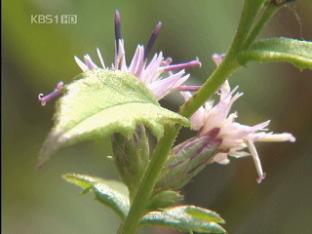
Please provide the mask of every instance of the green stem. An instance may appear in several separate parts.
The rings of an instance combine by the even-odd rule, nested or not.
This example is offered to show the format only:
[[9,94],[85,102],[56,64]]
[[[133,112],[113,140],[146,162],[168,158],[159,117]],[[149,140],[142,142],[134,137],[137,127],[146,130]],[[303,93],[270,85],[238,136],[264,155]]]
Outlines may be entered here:
[[240,49],[245,41],[245,40],[249,33],[258,14],[263,5],[266,0],[245,0],[244,3],[243,9],[240,20],[238,28],[236,34],[232,43],[230,49],[227,54],[229,56],[235,55]]
[[170,150],[173,144],[179,130],[179,128],[172,126],[165,126],[165,130],[164,135],[160,140],[157,145],[153,154],[151,160],[147,169],[145,172],[140,184],[128,215],[124,223],[120,228],[119,233],[124,234],[132,234],[136,233],[140,220],[146,211],[145,209],[154,187],[160,174],[163,165],[166,161]]
[[190,117],[196,110],[206,102],[208,98],[212,96],[216,91],[224,82],[239,66],[239,64],[231,59],[227,59],[222,62],[206,81],[202,87],[198,92],[194,94],[190,100],[183,105],[182,105],[180,110],[180,114],[186,117]]
[[249,34],[244,44],[244,49],[248,48],[256,38],[259,34],[265,25],[274,14],[278,11],[279,7],[273,4],[269,4],[264,11],[261,18],[259,20],[256,24],[253,29]]
[[266,0],[245,0],[243,9],[238,29],[232,43],[230,48],[221,64],[217,68],[206,81],[200,89],[180,108],[180,113],[186,117],[190,117],[198,108],[204,104],[206,100],[210,98],[231,74],[240,66],[236,59],[237,55],[244,44],[245,41],[248,36],[251,29],[258,13]]

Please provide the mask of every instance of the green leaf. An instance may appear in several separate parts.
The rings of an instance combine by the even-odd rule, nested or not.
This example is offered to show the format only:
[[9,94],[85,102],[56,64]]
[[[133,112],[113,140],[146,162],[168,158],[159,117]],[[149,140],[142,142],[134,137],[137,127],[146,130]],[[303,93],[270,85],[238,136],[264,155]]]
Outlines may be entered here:
[[267,62],[287,62],[292,64],[300,69],[312,69],[312,41],[303,41],[295,39],[285,38],[272,38],[258,41],[253,44],[249,49],[243,51],[239,54],[238,59],[241,64],[245,64],[250,61]]
[[161,107],[155,98],[147,88],[136,78],[125,72],[97,69],[80,74],[75,81],[66,86],[65,95],[58,101],[54,127],[48,136],[41,150],[38,162],[39,166],[45,162],[53,152],[62,146],[74,143],[81,140],[90,139],[97,137],[102,137],[117,132],[128,136],[132,134],[138,124],[143,124],[148,127],[158,139],[163,135],[163,124],[175,124],[188,125],[188,120],[180,115]]
[[179,192],[171,190],[165,190],[167,191],[162,191],[156,194],[152,197],[148,203],[147,208],[149,210],[155,210],[172,206],[176,205],[177,203],[182,201],[184,197]]
[[121,219],[123,219],[127,216],[129,209],[130,205],[128,197],[124,193],[119,191],[125,191],[126,189],[124,186],[122,187],[120,182],[104,180],[96,177],[92,177],[87,175],[75,174],[66,174],[62,176],[66,181],[75,185],[83,189],[83,193],[90,192],[94,192],[97,200],[114,210]]
[[220,215],[213,211],[206,209],[194,206],[190,206],[186,207],[186,212],[191,215],[195,218],[208,221],[208,222],[225,223],[225,222],[220,216]]
[[141,222],[142,225],[159,225],[174,228],[180,231],[185,232],[215,233],[227,233],[218,223],[224,223],[224,220],[215,212],[202,208],[194,206],[177,206],[177,207],[165,209],[162,211],[154,211],[150,212],[144,216]]

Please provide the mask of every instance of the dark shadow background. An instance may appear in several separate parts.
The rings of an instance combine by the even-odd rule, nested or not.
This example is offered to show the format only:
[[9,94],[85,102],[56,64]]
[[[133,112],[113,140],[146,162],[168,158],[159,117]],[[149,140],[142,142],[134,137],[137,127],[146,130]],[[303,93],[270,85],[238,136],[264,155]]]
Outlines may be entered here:
[[[163,21],[163,28],[155,48],[173,57],[175,61],[184,61],[198,56],[204,67],[192,71],[193,83],[201,84],[212,71],[213,65],[210,58],[212,53],[225,51],[232,39],[237,25],[243,1],[209,0],[130,1],[36,0],[5,0],[3,4],[2,53],[3,57],[2,84],[2,141],[3,145],[2,156],[2,211],[3,233],[10,234],[91,234],[115,233],[119,221],[110,210],[95,202],[92,195],[79,196],[79,190],[63,181],[60,176],[67,172],[87,173],[107,178],[118,179],[113,163],[104,156],[111,154],[109,138],[94,142],[87,142],[62,150],[41,170],[35,170],[36,158],[41,145],[52,124],[53,104],[42,108],[37,101],[37,94],[51,90],[59,79],[69,83],[79,71],[73,59],[73,55],[82,55],[87,52],[95,56],[95,47],[100,47],[107,63],[111,63],[113,56],[113,15],[116,8],[122,12],[122,29],[129,58],[137,43],[145,43],[153,27],[158,20]],[[251,159],[232,160],[229,166],[210,165],[185,188],[186,202],[213,209],[221,214],[227,221],[225,227],[230,233],[249,234],[307,234],[312,233],[312,152],[311,148],[312,112],[312,74],[309,70],[301,72],[286,64],[256,64],[252,63],[235,74],[231,80],[232,85],[238,85],[245,94],[234,107],[240,114],[239,120],[246,124],[254,124],[271,118],[271,129],[277,132],[290,131],[298,138],[296,143],[257,144],[268,177],[260,186],[256,182],[256,173]],[[301,0],[287,8],[283,8],[266,29],[262,36],[286,36],[312,40],[312,0]],[[79,22],[73,25],[51,24],[30,24],[31,14],[76,14]],[[176,109],[181,100],[177,95],[172,95],[163,104]],[[180,138],[186,138],[189,132],[185,132]],[[165,233],[163,229],[157,233]]]

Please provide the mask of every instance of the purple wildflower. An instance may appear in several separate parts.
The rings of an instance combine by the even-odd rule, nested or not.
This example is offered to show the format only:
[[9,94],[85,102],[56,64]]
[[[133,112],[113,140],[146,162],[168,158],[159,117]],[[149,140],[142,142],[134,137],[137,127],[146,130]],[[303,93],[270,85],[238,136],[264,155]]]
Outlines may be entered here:
[[116,11],[115,16],[115,58],[111,68],[107,68],[104,63],[104,60],[98,48],[97,53],[101,66],[99,67],[94,63],[89,55],[85,55],[82,60],[75,56],[75,60],[79,67],[84,71],[101,68],[102,69],[107,69],[118,70],[131,73],[146,85],[155,96],[159,100],[168,94],[172,91],[177,89],[189,78],[189,74],[185,74],[185,69],[196,67],[200,67],[201,63],[198,59],[188,62],[179,64],[171,65],[172,59],[164,57],[162,52],[155,54],[149,63],[147,60],[148,55],[159,34],[161,26],[160,22],[156,25],[150,37],[146,46],[138,45],[129,65],[127,65],[125,55],[124,42],[121,35],[120,26],[120,15],[118,11]]

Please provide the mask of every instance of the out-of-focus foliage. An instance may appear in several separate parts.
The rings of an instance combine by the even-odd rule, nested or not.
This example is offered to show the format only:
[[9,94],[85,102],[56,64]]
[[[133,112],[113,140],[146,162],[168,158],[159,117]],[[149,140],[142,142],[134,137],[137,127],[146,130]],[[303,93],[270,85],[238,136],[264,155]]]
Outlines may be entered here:
[[[210,57],[212,53],[225,51],[233,37],[240,13],[242,1],[221,0],[217,1],[196,0],[125,1],[99,0],[92,1],[4,0],[2,9],[3,31],[2,113],[3,135],[2,170],[3,206],[2,211],[3,233],[46,234],[115,233],[118,227],[118,220],[111,211],[95,202],[92,196],[88,198],[77,195],[78,190],[61,180],[61,175],[67,172],[78,172],[110,179],[118,179],[113,163],[107,156],[111,154],[110,139],[104,139],[61,150],[42,170],[36,170],[35,165],[39,150],[52,124],[53,104],[42,108],[37,101],[37,94],[52,89],[58,79],[67,83],[80,72],[73,59],[73,55],[81,55],[88,52],[95,56],[95,48],[100,46],[107,64],[112,62],[114,48],[113,29],[113,15],[116,8],[122,12],[122,30],[128,56],[132,53],[137,43],[144,43],[157,20],[163,21],[163,28],[155,47],[180,62],[198,56],[203,64],[202,68],[191,71],[194,78],[191,83],[199,84],[211,73],[213,66]],[[255,181],[255,171],[250,158],[233,162],[228,166],[210,165],[184,189],[187,202],[217,211],[228,223],[224,226],[229,233],[307,234],[311,232],[312,201],[311,170],[312,160],[311,139],[312,119],[312,75],[310,71],[300,72],[291,66],[282,64],[261,64],[251,63],[236,74],[230,82],[234,85],[238,83],[245,94],[234,108],[239,110],[241,123],[252,124],[268,119],[272,119],[272,130],[292,132],[298,138],[295,144],[275,144],[258,147],[268,177],[260,186]],[[312,39],[312,6],[309,0],[300,0],[292,7],[282,8],[263,35]],[[76,14],[78,20],[77,24],[31,24],[31,14]],[[162,103],[173,109],[183,100],[177,95],[172,95]],[[192,134],[185,130],[178,140],[182,140]]]

